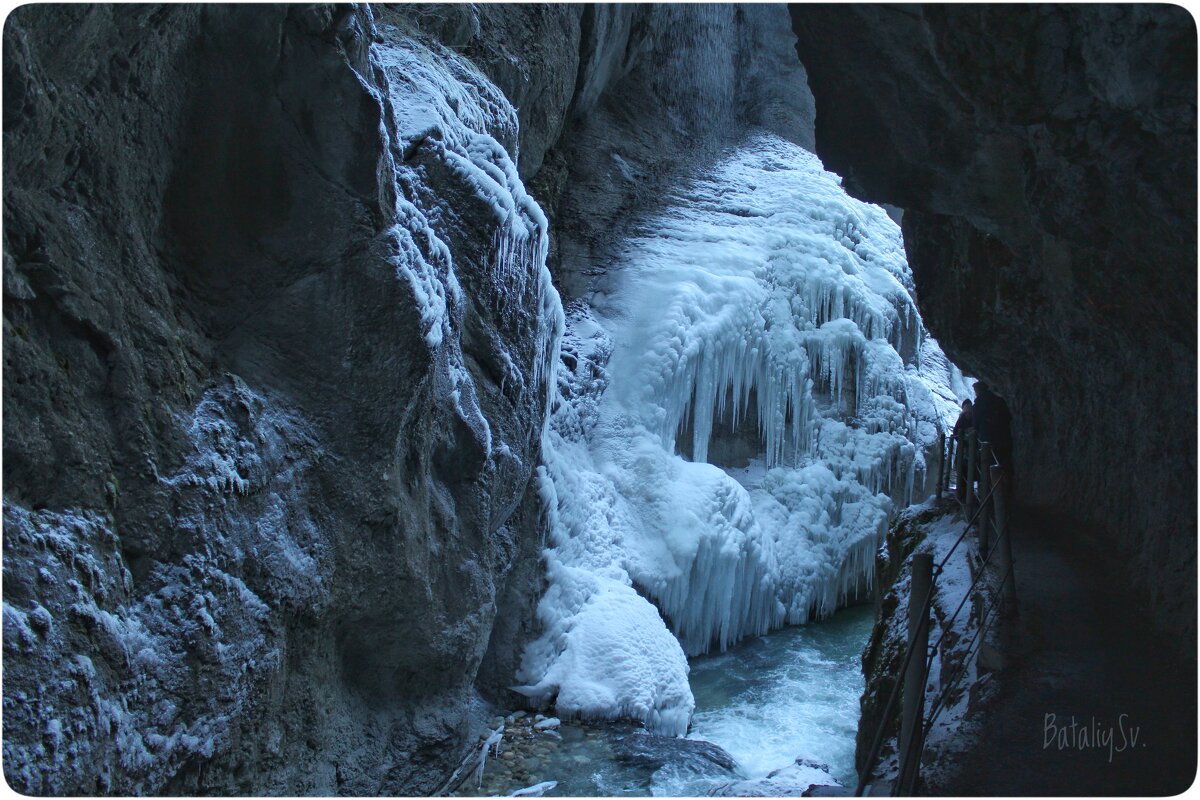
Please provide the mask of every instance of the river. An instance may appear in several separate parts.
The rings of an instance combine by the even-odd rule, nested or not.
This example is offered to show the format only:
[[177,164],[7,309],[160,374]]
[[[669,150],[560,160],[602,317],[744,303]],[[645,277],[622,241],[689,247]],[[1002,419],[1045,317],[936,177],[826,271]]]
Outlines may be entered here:
[[[862,605],[840,611],[824,622],[782,629],[744,642],[722,654],[692,658],[690,680],[697,704],[687,740],[653,736],[630,724],[565,722],[550,731],[533,730],[529,716],[509,723],[499,755],[489,757],[481,784],[473,780],[454,794],[506,794],[542,782],[557,781],[545,796],[703,796],[740,781],[757,780],[802,758],[809,765],[825,765],[831,778],[847,786],[855,782],[854,751],[863,681],[859,660],[873,623],[873,607]],[[816,768],[804,771],[820,778]]]

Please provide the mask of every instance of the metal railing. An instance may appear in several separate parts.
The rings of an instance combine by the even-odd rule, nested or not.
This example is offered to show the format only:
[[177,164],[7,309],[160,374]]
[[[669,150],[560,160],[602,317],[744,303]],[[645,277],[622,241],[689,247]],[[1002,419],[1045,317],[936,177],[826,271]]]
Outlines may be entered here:
[[[866,790],[894,715],[901,684],[904,688],[899,745],[899,773],[891,795],[915,795],[926,738],[945,707],[952,692],[958,688],[984,642],[984,636],[1006,612],[1015,611],[1015,586],[1008,519],[1008,475],[994,459],[988,443],[976,443],[973,432],[966,435],[960,445],[940,434],[941,450],[936,494],[939,505],[944,491],[950,490],[948,462],[956,464],[955,499],[962,505],[966,523],[963,530],[935,568],[932,553],[913,554],[906,654],[886,703],[854,795],[861,796]],[[929,647],[929,618],[938,578],[973,528],[977,529],[977,551],[972,557],[972,582],[954,611],[941,621],[941,632],[933,646]],[[977,621],[961,661],[925,714],[925,689],[934,660],[958,616],[973,598]]]

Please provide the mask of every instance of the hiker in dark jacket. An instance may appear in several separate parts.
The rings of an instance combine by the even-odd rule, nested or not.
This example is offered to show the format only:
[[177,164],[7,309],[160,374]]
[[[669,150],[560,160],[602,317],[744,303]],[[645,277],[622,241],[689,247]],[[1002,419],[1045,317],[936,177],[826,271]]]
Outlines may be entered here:
[[994,410],[995,395],[992,394],[988,386],[983,381],[977,381],[974,385],[975,396],[974,409],[974,420],[977,437],[979,442],[990,442],[990,427]]
[[956,479],[956,496],[960,503],[965,502],[966,496],[966,487],[967,465],[965,460],[967,455],[966,438],[968,434],[972,432],[975,426],[975,419],[972,401],[966,398],[962,405],[962,410],[952,430],[952,436],[958,443],[955,449],[954,464]]
[[967,399],[962,402],[962,409],[951,432],[951,437],[957,439],[975,426],[972,401]]
[[1005,400],[992,392],[983,382],[976,382],[975,386],[976,398],[974,406],[975,425],[979,442],[991,444],[994,459],[1006,470],[1011,467],[1011,415]]

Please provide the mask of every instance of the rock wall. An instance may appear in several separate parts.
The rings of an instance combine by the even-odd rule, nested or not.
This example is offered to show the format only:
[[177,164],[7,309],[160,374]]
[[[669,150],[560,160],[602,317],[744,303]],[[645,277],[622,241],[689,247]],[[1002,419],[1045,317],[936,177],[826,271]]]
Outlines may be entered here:
[[431,4],[398,7],[415,27],[475,61],[518,107],[521,123],[520,172],[550,217],[553,231],[550,262],[565,302],[585,292],[592,276],[604,270],[616,245],[641,215],[656,208],[665,188],[684,170],[712,160],[752,128],[767,129],[812,151],[814,109],[803,66],[796,61],[785,6],[768,4],[655,4],[501,5]]
[[544,167],[530,185],[550,214],[554,230],[550,262],[565,302],[587,292],[593,276],[603,273],[613,261],[615,248],[647,214],[660,207],[664,193],[682,172],[712,162],[753,128],[764,129],[812,150],[813,103],[802,66],[792,57],[793,37],[788,33],[785,9],[780,5],[728,4],[588,5],[581,21],[581,55],[578,85],[561,138],[546,154]]
[[1130,559],[1133,582],[1154,601],[1156,620],[1190,650],[1195,646],[1196,464],[1196,28],[1186,10],[1171,6],[791,6],[792,22],[817,106],[816,151],[853,194],[904,208],[903,229],[923,317],[951,359],[998,390],[1013,409],[1017,492],[1022,501],[1054,509],[1095,526],[1098,546],[1114,546]]
[[[655,203],[655,187],[753,124],[811,145],[812,106],[781,7],[481,5],[387,7],[26,6],[9,15],[4,30],[4,769],[11,786],[29,794],[420,794],[434,790],[460,755],[485,699],[504,701],[541,586],[539,504],[528,488],[545,417],[547,304],[513,289],[496,262],[503,232],[477,185],[444,154],[453,144],[443,125],[414,130],[424,107],[390,92],[375,46],[409,38],[469,92],[436,98],[437,113],[464,118],[463,99],[492,105],[487,130],[550,212],[558,283],[579,292],[630,212]],[[509,126],[493,83],[518,110]]]
[[[4,634],[5,774],[12,787],[29,794],[407,794],[434,790],[468,732],[476,676],[488,648],[513,650],[513,625],[491,634],[515,564],[536,563],[539,535],[526,490],[538,453],[550,367],[538,335],[546,310],[526,294],[517,299],[490,265],[497,228],[473,185],[422,141],[395,127],[382,72],[369,48],[391,34],[364,9],[323,7],[111,6],[26,6],[9,16],[4,31]],[[394,227],[404,202],[426,214],[438,239]],[[420,263],[429,268],[427,285],[408,278]]]

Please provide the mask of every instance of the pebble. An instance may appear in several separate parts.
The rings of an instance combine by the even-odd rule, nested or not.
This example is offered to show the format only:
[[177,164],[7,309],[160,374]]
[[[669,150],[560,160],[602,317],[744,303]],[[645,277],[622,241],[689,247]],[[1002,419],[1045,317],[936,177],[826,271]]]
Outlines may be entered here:
[[504,761],[509,761],[515,758],[516,754],[511,750],[506,750],[500,754],[500,758],[506,760]]

